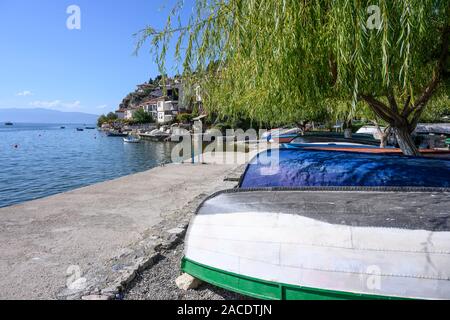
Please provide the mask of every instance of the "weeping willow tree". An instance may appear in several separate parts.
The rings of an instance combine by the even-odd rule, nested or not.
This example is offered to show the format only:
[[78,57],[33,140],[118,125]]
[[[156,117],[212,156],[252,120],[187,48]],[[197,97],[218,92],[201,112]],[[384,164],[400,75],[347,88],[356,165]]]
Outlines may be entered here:
[[[201,87],[204,106],[208,110],[227,115],[246,115],[254,120],[272,123],[294,122],[300,119],[313,119],[334,105],[328,102],[345,100],[357,107],[359,100],[367,104],[376,115],[388,123],[393,128],[403,152],[409,155],[419,155],[411,136],[428,103],[441,87],[448,88],[449,68],[450,0],[326,0],[310,1],[288,0],[197,0],[187,22],[184,15],[183,1],[179,2],[171,12],[163,31],[147,27],[141,34],[139,46],[150,39],[155,51],[155,56],[163,74],[170,45],[175,42],[175,57],[183,68],[185,78]],[[214,68],[207,68],[214,62]]]

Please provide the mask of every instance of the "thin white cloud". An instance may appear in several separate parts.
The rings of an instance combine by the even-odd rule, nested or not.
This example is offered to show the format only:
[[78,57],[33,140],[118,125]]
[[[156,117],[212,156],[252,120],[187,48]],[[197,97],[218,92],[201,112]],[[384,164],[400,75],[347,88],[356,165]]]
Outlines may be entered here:
[[34,101],[30,103],[30,107],[31,106],[43,108],[58,109],[67,110],[71,110],[79,108],[81,106],[81,102],[80,101],[66,102],[59,100],[45,101],[37,100],[39,101]]
[[27,90],[20,92],[15,95],[17,96],[21,96],[25,97],[27,96],[31,96],[34,94],[31,91]]
[[100,105],[95,108],[99,109],[105,109],[109,106],[105,104],[104,105]]

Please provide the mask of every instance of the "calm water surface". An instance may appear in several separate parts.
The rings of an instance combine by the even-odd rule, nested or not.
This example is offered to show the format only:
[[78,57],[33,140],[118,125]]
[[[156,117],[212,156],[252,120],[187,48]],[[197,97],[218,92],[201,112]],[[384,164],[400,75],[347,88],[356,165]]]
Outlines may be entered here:
[[[0,207],[3,207],[47,196],[150,169],[164,162],[170,161],[170,155],[173,144],[169,143],[149,142],[145,141],[138,144],[125,144],[122,138],[109,137],[96,130],[75,131],[77,127],[85,127],[79,125],[56,125],[16,124],[10,127],[0,122]],[[60,129],[63,126],[67,129]]]

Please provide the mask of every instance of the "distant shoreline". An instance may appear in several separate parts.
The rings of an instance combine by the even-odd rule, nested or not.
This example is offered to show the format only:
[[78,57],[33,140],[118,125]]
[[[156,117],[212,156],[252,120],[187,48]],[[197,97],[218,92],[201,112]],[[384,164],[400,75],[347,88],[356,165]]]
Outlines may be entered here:
[[8,122],[12,122],[14,126],[15,125],[44,125],[42,126],[51,125],[78,125],[85,126],[83,125],[95,126],[93,125],[97,126],[96,123],[89,123],[85,122],[81,123],[73,123],[53,122],[49,122],[45,123],[39,122],[23,122],[5,121],[0,120],[0,125],[6,126],[5,125],[5,123]]
[[17,123],[46,124],[72,124],[97,123],[99,115],[80,112],[67,112],[49,109],[37,108],[32,109],[20,108],[0,108],[0,123],[8,122]]

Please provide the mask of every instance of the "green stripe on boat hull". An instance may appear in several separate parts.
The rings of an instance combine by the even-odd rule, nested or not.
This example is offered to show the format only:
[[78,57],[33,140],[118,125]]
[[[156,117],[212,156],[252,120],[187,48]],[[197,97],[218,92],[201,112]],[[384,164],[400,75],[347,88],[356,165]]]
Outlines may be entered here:
[[247,296],[267,300],[393,300],[391,299],[399,300],[404,298],[370,295],[310,288],[272,282],[266,281],[221,270],[194,262],[186,258],[182,259],[182,271],[210,284]]

